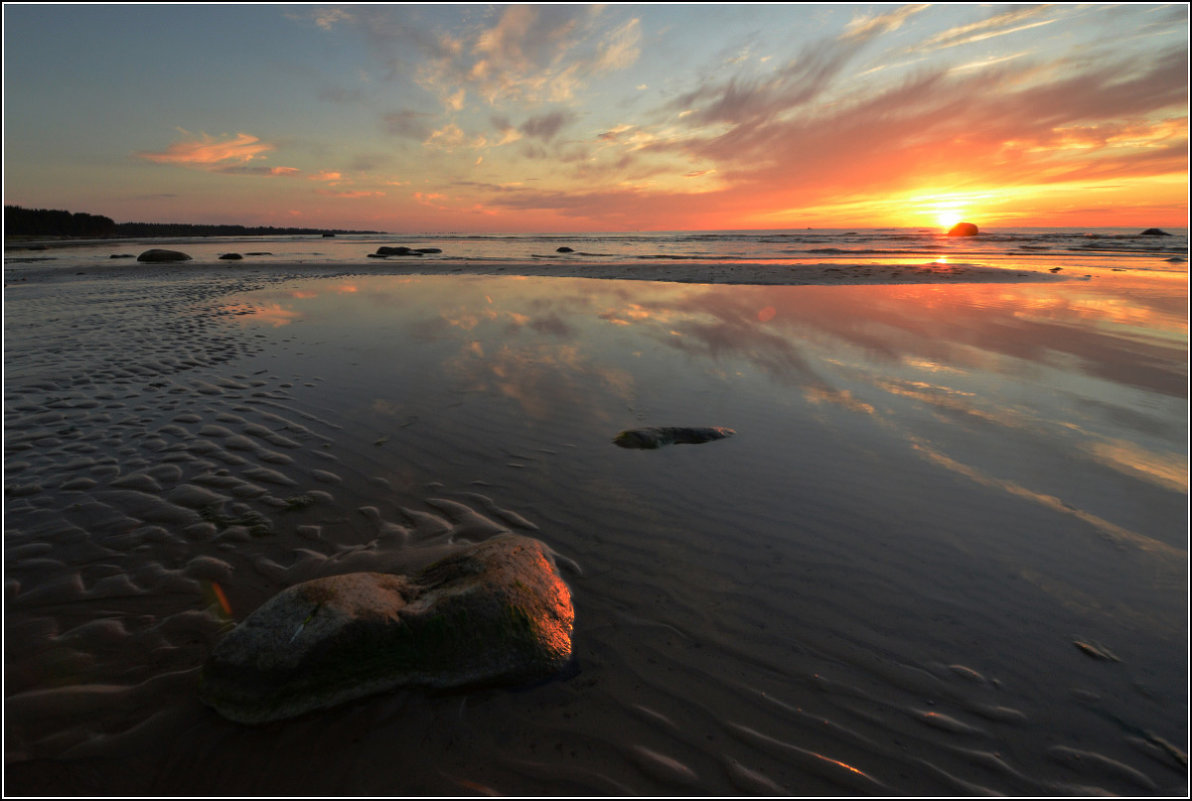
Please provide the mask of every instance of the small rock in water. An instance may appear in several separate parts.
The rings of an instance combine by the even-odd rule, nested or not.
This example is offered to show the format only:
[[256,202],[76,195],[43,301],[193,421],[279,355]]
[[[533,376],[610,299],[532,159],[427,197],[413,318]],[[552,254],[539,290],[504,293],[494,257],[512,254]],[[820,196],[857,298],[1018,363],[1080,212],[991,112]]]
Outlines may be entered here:
[[979,234],[978,227],[974,224],[966,222],[960,222],[953,226],[948,232],[948,236],[958,236],[960,237],[975,236]]
[[1091,640],[1087,641],[1075,640],[1074,645],[1083,653],[1095,659],[1115,662],[1120,661],[1116,655],[1103,645]]
[[226,253],[219,256],[219,260],[240,260],[244,258],[241,254],[232,252],[234,253]]
[[1148,228],[1139,234],[1143,236],[1172,236],[1172,234],[1157,228]]
[[283,719],[399,687],[448,688],[525,682],[547,677],[563,668],[570,659],[574,614],[570,595],[545,544],[522,535],[503,534],[463,549],[410,576],[365,572],[316,579],[284,589],[250,615],[218,643],[200,676],[200,699],[234,722],[257,723]]
[[572,248],[565,246],[561,246],[556,249],[556,253],[571,253],[575,251]]
[[693,428],[685,427],[652,427],[621,431],[612,442],[622,448],[653,449],[672,444],[698,444],[729,437],[736,433],[733,429],[721,427]]
[[167,262],[191,260],[192,257],[182,252],[178,251],[163,249],[150,249],[140,254],[136,259],[141,262]]

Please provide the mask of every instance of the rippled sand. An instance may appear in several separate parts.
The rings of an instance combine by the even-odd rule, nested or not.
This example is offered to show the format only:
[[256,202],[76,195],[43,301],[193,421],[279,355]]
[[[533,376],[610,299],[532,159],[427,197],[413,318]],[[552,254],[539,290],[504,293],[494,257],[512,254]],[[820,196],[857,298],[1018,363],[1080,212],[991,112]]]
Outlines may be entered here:
[[[74,273],[25,265],[5,278],[6,791],[16,794],[306,795],[583,794],[1182,794],[1187,778],[1186,451],[1165,463],[1155,445],[1181,433],[1180,347],[1135,343],[1099,398],[1134,444],[1082,417],[1080,447],[1053,447],[1072,430],[1010,401],[993,409],[974,393],[872,371],[899,325],[894,310],[928,308],[929,295],[902,298],[861,288],[798,287],[765,297],[759,287],[671,290],[653,285],[448,278],[389,281],[309,269],[101,268]],[[577,606],[575,670],[539,687],[454,694],[390,693],[289,722],[249,729],[223,720],[195,700],[196,671],[220,633],[284,586],[324,574],[417,568],[455,544],[506,531],[536,535],[556,551]],[[645,425],[730,425],[735,438],[644,453],[612,446],[617,430]],[[836,302],[865,314],[824,314],[843,329],[874,328],[851,345],[815,350],[760,324],[820,313]],[[1063,390],[1089,406],[1093,367],[1066,371]],[[934,344],[913,357],[959,371]],[[1010,320],[975,308],[969,315],[1009,329]],[[1020,351],[998,356],[1052,369]],[[1085,328],[1060,320],[1047,336]],[[1099,462],[1076,462],[1097,444]]]

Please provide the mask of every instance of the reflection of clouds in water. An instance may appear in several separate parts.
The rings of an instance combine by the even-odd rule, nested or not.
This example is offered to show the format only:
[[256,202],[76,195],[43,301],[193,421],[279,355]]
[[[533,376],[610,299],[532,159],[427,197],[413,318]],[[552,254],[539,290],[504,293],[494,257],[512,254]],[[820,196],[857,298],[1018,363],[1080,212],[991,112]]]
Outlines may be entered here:
[[261,323],[277,327],[281,327],[303,317],[302,313],[282,306],[276,303],[254,307],[249,311],[238,311],[237,314],[243,315],[239,318],[246,322]]
[[1108,440],[1089,444],[1085,446],[1097,462],[1130,476],[1144,480],[1164,488],[1184,493],[1188,491],[1188,464],[1186,456],[1173,453],[1154,453],[1128,441],[1118,440]]
[[[1184,340],[1169,334],[1186,332],[1186,321],[1152,299],[1132,295],[1114,296],[1084,284],[1059,293],[1055,288],[1024,285],[1012,289],[975,285],[791,287],[735,287],[731,294],[711,288],[681,294],[668,302],[639,302],[650,313],[665,308],[689,320],[710,316],[716,323],[704,323],[704,337],[717,343],[710,353],[773,353],[782,347],[774,339],[804,343],[810,338],[861,347],[871,359],[951,365],[951,369],[989,369],[991,359],[1008,356],[1041,365],[1054,365],[1058,353],[1078,361],[1074,366],[1087,375],[1177,397],[1186,395],[1186,375],[1172,368],[1183,360]],[[761,326],[758,311],[774,308],[776,313]],[[691,328],[671,319],[670,328],[687,332]]]
[[575,329],[555,313],[534,316],[514,311],[502,311],[490,308],[477,312],[464,308],[441,312],[441,317],[448,325],[467,331],[473,330],[484,321],[505,321],[505,333],[509,335],[516,334],[520,329],[528,327],[537,332],[562,337],[571,337],[575,335]]
[[1013,481],[993,477],[976,468],[951,458],[917,438],[910,437],[912,447],[929,460],[985,486],[1003,490],[1008,493],[1037,503],[1058,512],[1071,515],[1091,525],[1100,533],[1115,542],[1133,547],[1139,550],[1165,556],[1186,557],[1185,551],[1115,524],[1089,512],[1079,509],[1057,497],[1031,490]]
[[528,416],[544,419],[556,414],[560,408],[587,409],[590,416],[608,419],[607,404],[602,402],[602,393],[593,391],[593,378],[604,392],[624,400],[632,395],[634,384],[631,374],[622,370],[597,365],[576,346],[543,344],[524,346],[503,345],[487,358],[482,344],[474,340],[464,345],[459,356],[448,364],[448,368],[463,377],[471,391],[495,392],[517,402]]
[[[856,397],[857,385],[933,413],[931,419],[968,438],[1018,436],[1055,452],[1055,461],[1049,460],[1048,484],[1066,460],[1075,457],[1167,491],[1187,492],[1187,457],[1091,431],[1077,424],[1073,399],[1105,407],[1102,416],[1133,417],[1132,427],[1153,435],[1166,429],[1158,419],[1101,398],[1083,398],[1058,386],[1070,384],[1085,393],[1101,392],[1107,381],[1114,391],[1183,397],[1185,381],[1176,352],[1185,346],[1167,336],[1174,323],[1152,304],[1136,303],[1131,297],[1093,296],[1085,286],[1056,294],[1053,289],[958,286],[915,287],[770,287],[704,288],[640,297],[600,316],[610,321],[642,328],[656,340],[699,359],[720,364],[751,363],[779,382],[804,384],[803,397],[811,405],[827,404],[861,415],[894,434],[926,459],[977,482],[1077,517],[1115,541],[1149,551],[1169,547],[1081,508],[1077,487],[1062,498],[1024,486],[1025,473],[1006,479],[991,477],[978,449],[975,464],[966,464],[927,444],[913,419],[876,410],[876,396]],[[852,390],[832,386],[841,377],[854,384]],[[931,379],[947,374],[953,386]],[[897,375],[891,364],[910,374]]]
[[804,392],[804,396],[807,401],[814,404],[829,403],[837,405],[848,410],[868,415],[875,415],[875,408],[871,405],[855,398],[850,390],[831,390],[825,387],[808,387]]

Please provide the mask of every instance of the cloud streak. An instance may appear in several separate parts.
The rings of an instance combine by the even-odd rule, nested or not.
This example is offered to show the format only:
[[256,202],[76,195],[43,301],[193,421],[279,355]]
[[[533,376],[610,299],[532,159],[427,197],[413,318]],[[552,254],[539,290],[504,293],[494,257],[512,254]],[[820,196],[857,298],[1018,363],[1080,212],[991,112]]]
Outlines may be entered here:
[[166,150],[158,152],[142,151],[135,154],[139,158],[156,163],[177,164],[215,164],[225,161],[247,162],[275,149],[275,146],[247,133],[238,133],[229,139],[221,141],[204,133],[197,138],[173,143]]

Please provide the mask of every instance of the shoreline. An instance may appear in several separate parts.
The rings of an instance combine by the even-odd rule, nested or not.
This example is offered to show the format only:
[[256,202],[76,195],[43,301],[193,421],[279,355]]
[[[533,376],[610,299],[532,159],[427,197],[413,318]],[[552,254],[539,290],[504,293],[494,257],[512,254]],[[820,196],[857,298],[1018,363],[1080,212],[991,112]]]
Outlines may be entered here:
[[777,285],[843,285],[876,284],[1064,282],[1078,276],[1044,272],[997,268],[968,263],[874,264],[772,264],[722,261],[653,263],[643,260],[643,264],[570,262],[547,257],[540,261],[495,262],[438,260],[417,262],[376,259],[334,263],[289,261],[268,263],[209,261],[161,264],[123,261],[113,264],[68,266],[36,260],[5,260],[5,287],[17,284],[56,282],[81,277],[90,279],[144,277],[149,279],[278,275],[309,278],[367,274],[384,275],[469,275],[580,278],[714,284]]

